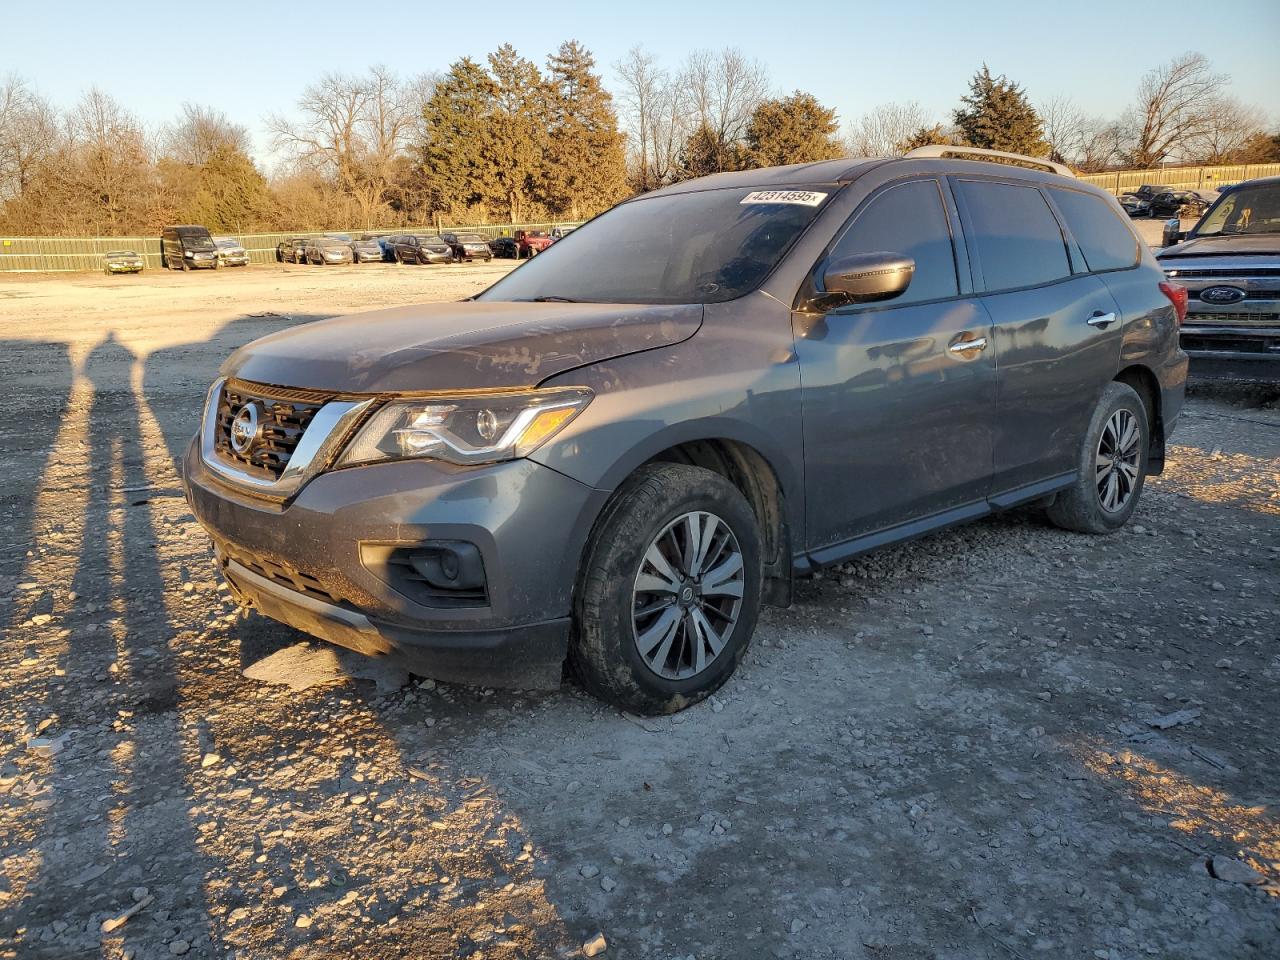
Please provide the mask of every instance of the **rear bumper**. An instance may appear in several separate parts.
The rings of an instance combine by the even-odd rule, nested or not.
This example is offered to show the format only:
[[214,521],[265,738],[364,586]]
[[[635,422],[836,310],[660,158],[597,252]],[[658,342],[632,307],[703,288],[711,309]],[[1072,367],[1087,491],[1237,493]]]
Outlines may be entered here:
[[[603,494],[529,459],[464,469],[431,462],[401,461],[322,473],[285,504],[266,501],[229,487],[203,464],[198,443],[192,442],[184,461],[184,481],[194,515],[213,539],[219,567],[236,594],[265,615],[320,638],[363,653],[392,657],[417,673],[447,680],[529,688],[558,685],[567,651],[573,588],[583,547]],[[475,545],[484,564],[485,597],[474,604],[444,606],[414,590],[385,558],[389,550],[414,550],[441,540]]]

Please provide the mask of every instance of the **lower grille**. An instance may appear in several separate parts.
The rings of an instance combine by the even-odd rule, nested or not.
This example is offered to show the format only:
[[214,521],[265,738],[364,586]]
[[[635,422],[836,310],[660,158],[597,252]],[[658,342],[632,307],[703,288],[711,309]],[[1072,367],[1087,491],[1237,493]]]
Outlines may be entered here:
[[[278,480],[286,468],[304,432],[318,410],[334,396],[325,393],[265,386],[241,381],[228,381],[223,387],[216,414],[215,442],[217,453],[224,459],[251,474],[270,480]],[[240,411],[250,404],[256,404],[260,426],[259,438],[245,452],[237,451],[231,441],[232,422]]]
[[247,552],[229,544],[218,543],[218,551],[221,556],[270,581],[286,588],[329,604],[340,606],[345,605],[343,598],[329,590],[314,577],[301,571]]
[[1220,312],[1189,312],[1184,321],[1184,325],[1237,325],[1260,326],[1280,326],[1280,313]]

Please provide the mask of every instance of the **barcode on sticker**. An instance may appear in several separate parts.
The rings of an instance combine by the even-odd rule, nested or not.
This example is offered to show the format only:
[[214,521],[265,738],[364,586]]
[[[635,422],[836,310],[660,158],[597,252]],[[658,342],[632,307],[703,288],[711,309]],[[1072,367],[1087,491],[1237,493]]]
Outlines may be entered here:
[[750,193],[741,200],[740,204],[795,204],[807,206],[817,206],[829,195],[825,192],[782,190],[772,190],[770,191],[759,191]]

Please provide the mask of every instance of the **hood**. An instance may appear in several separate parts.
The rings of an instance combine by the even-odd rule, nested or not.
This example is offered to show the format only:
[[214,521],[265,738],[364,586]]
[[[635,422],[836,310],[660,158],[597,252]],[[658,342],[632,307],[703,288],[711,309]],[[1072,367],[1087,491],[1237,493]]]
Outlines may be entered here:
[[1192,239],[1161,250],[1157,257],[1163,261],[1188,257],[1267,255],[1280,255],[1280,233],[1250,234],[1223,236],[1212,236]]
[[396,308],[324,320],[277,332],[239,349],[222,365],[221,374],[266,384],[349,393],[371,393],[532,387],[553,376],[577,367],[683,341],[694,334],[702,322],[702,305],[662,305],[484,302],[470,301]]

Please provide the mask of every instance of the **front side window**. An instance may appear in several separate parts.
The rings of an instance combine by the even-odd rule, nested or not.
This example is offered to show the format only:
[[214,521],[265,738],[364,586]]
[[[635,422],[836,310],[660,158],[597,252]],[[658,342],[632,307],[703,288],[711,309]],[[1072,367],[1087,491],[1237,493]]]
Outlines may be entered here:
[[1089,270],[1095,272],[1128,268],[1137,265],[1139,256],[1138,240],[1127,222],[1101,197],[1073,190],[1053,188],[1052,195],[1080,249]]
[[932,179],[909,182],[890,187],[873,198],[855,217],[848,229],[831,250],[829,259],[853,255],[883,252],[907,255],[915,260],[915,269],[908,287],[901,295],[884,303],[889,306],[957,296],[959,291],[951,232],[938,182]]
[[642,304],[725,302],[750,292],[760,285],[837,189],[834,185],[784,189],[723,188],[647,197],[621,204],[560,240],[485,291],[477,299],[502,301],[539,299]]
[[1000,182],[961,180],[954,186],[969,218],[966,234],[970,249],[978,254],[986,290],[993,291],[1040,285],[1070,276],[1071,270],[1062,233],[1048,203],[1037,188]]

